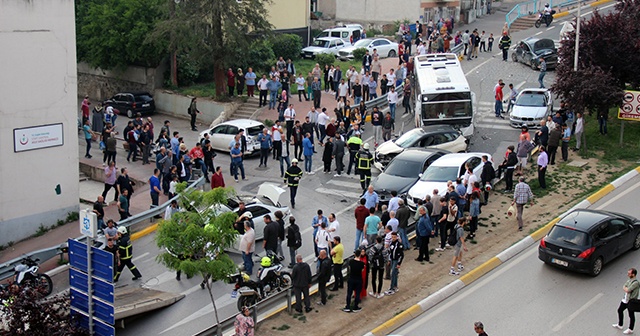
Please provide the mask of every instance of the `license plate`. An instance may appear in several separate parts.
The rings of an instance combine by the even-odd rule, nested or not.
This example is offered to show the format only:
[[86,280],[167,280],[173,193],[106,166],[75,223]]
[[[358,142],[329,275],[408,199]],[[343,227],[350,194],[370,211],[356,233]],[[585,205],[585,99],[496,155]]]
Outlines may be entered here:
[[552,258],[551,262],[556,264],[559,265],[566,267],[568,266],[568,262],[560,260],[553,258]]
[[148,103],[144,104],[143,103],[142,107],[148,107],[151,105]]
[[231,298],[233,299],[237,298],[238,291],[234,290],[233,290],[231,294]]

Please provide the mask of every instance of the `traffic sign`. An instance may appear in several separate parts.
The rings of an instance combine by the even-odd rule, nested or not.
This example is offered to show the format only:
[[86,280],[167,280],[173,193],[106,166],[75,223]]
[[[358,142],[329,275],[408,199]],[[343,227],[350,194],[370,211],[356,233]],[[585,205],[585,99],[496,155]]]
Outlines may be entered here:
[[623,105],[619,108],[618,117],[620,119],[627,120],[640,121],[640,91],[625,91],[623,97]]
[[81,234],[88,237],[95,238],[97,230],[97,214],[92,211],[88,209],[86,210],[81,210],[79,218],[80,230]]
[[[92,280],[93,282],[92,287],[93,295],[98,298],[108,303],[113,304],[115,299],[115,285],[94,277]],[[71,268],[69,271],[70,283],[70,287],[78,290],[85,293],[88,293],[88,275],[85,273],[75,269]]]
[[[113,254],[109,252],[93,247],[92,246],[91,262],[93,275],[102,279],[109,283],[113,282],[114,267]],[[87,269],[87,245],[70,238],[68,241],[69,249],[69,262],[71,266],[86,273],[89,273]]]
[[[96,336],[115,336],[115,329],[114,327],[94,318],[93,321],[93,331]],[[84,313],[72,307],[71,310],[71,315],[76,318],[79,325],[82,328],[89,330],[89,317]]]
[[[115,323],[115,313],[114,306],[110,304],[103,302],[99,300],[92,300],[93,308],[93,315],[97,318],[106,323],[111,325]],[[89,311],[88,295],[79,291],[75,289],[71,288],[70,291],[71,303],[71,307],[83,312]]]

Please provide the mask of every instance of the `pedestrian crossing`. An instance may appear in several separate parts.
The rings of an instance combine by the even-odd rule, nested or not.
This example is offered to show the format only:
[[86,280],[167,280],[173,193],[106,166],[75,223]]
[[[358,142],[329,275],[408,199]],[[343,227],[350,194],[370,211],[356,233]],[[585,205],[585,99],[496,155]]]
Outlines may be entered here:
[[[502,115],[506,118],[505,119],[497,118],[495,116],[495,102],[479,102],[478,104],[477,113],[475,117],[475,128],[498,130],[513,130],[514,128],[510,126],[510,125],[507,113]],[[506,104],[503,104],[503,109],[506,110],[507,106]]]
[[363,191],[360,184],[360,179],[359,175],[348,175],[345,173],[338,177],[331,175],[331,179],[323,184],[318,188],[315,189],[316,192],[329,195],[346,198],[353,201],[360,199],[363,194]]

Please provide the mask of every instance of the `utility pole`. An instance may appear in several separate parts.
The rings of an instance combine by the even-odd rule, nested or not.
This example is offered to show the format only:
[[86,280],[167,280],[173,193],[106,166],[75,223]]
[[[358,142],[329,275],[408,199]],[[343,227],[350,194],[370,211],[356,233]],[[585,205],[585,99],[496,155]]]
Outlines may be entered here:
[[[582,3],[579,2],[576,21],[576,32],[575,45],[574,50],[575,48],[574,61],[574,72],[577,72],[578,68],[579,52],[580,28],[581,12]],[[581,134],[582,140],[582,144],[581,151],[583,155],[587,154],[586,132],[583,131]],[[583,130],[584,130],[584,122],[585,118],[584,107],[582,111],[583,123]]]
[[[175,29],[171,27],[170,40],[170,52],[171,50],[170,63],[171,81],[172,85],[176,87],[178,86],[177,71],[177,49],[175,39]],[[169,11],[171,22],[175,19],[176,4],[180,2],[180,0],[169,0]]]

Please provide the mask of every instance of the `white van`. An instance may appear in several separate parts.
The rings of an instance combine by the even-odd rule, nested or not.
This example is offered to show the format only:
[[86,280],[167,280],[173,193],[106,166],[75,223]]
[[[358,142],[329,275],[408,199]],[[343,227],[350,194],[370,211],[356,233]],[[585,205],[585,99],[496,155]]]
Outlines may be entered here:
[[313,39],[316,39],[322,37],[331,37],[340,38],[348,45],[354,43],[361,38],[363,26],[354,24],[348,25],[326,29],[319,34]]

